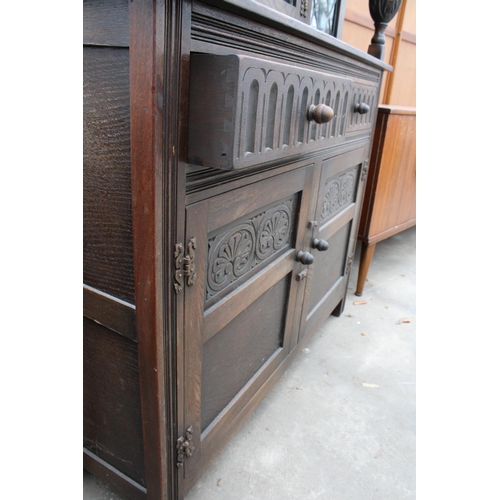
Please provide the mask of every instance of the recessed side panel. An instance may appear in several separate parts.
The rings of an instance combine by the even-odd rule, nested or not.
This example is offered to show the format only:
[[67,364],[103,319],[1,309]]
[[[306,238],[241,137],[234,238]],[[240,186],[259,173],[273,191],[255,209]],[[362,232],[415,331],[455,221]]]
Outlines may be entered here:
[[137,343],[102,326],[84,317],[83,356],[83,415],[84,447],[141,485],[145,487],[145,473],[137,350]]
[[124,48],[96,47],[84,47],[83,52],[83,241],[83,276],[85,284],[131,303],[135,303],[133,272],[131,179],[130,154],[130,127],[129,50]]

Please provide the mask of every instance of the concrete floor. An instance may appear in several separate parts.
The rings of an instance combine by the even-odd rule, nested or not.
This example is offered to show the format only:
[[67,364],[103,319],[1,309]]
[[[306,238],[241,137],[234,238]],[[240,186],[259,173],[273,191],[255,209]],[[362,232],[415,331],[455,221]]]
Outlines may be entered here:
[[[362,299],[366,304],[354,305],[361,298],[354,296],[359,260],[359,247],[353,266],[345,311],[341,318],[330,317],[245,424],[188,495],[185,500],[403,500],[416,498],[416,417],[415,413],[416,293],[416,228],[411,228],[378,244],[375,252]],[[123,500],[121,496],[89,474],[84,472],[84,500]]]

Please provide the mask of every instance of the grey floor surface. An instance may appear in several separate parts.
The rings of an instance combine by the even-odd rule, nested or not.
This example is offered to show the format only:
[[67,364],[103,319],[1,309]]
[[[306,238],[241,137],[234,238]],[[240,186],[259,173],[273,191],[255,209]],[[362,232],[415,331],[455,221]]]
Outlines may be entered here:
[[[402,500],[416,498],[416,227],[378,243],[362,298],[356,297],[354,291],[359,262],[359,248],[354,262],[344,314],[339,319],[331,316],[244,425],[187,496],[186,500]],[[121,496],[103,483],[84,471],[83,500],[123,500]],[[354,304],[365,299],[366,304]]]

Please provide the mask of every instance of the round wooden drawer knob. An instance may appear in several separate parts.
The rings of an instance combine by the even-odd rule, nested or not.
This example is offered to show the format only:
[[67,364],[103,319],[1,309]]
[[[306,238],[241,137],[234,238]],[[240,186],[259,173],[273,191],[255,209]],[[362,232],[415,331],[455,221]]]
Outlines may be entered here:
[[297,260],[298,261],[302,263],[304,265],[309,265],[313,263],[314,259],[313,255],[308,252],[299,251],[296,256]]
[[356,112],[360,114],[364,114],[368,113],[370,109],[369,105],[368,105],[364,103],[356,103],[354,106],[354,112]]
[[312,247],[318,250],[319,251],[324,251],[328,250],[329,246],[329,244],[326,240],[320,239],[315,238],[312,243]]
[[308,110],[307,115],[307,119],[311,121],[314,120],[316,123],[321,124],[326,123],[332,120],[334,113],[332,108],[324,104],[320,104],[316,105],[311,105]]

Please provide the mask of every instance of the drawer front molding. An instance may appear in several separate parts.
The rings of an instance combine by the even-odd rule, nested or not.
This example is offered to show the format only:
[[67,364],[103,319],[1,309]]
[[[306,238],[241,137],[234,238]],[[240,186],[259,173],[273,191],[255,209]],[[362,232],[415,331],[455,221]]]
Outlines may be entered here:
[[[352,111],[352,80],[347,78],[247,56],[233,55],[192,54],[191,59],[190,98],[188,143],[188,161],[193,164],[225,170],[239,169],[330,146],[342,142],[345,138]],[[310,107],[323,103],[333,111],[333,118],[326,123],[316,123],[308,111]]]
[[[372,127],[378,100],[378,88],[373,86],[358,84],[353,87],[353,98],[352,110],[347,131],[347,135],[370,132]],[[354,112],[355,107],[360,104],[364,104],[368,106],[369,110],[365,113]]]

